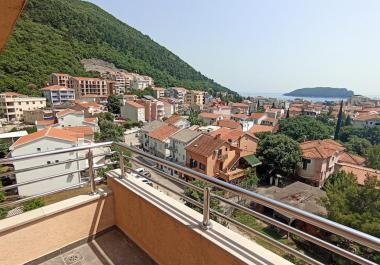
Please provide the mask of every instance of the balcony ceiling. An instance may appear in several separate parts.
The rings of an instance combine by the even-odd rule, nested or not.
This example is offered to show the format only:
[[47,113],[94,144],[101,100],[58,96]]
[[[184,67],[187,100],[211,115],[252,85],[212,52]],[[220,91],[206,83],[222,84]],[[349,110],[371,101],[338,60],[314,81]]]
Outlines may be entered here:
[[0,3],[0,52],[2,51],[12,31],[16,21],[24,6],[26,2],[26,0],[1,0]]

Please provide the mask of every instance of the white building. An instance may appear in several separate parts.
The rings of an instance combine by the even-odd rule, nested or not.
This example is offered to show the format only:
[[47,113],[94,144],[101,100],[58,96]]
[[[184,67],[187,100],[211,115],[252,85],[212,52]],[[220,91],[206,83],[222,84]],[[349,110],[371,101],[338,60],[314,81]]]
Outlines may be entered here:
[[5,92],[0,94],[0,115],[7,119],[8,122],[17,121],[21,121],[23,118],[23,110],[34,110],[44,108],[46,107],[46,98],[38,97],[31,97],[24,95],[12,92]]
[[[52,172],[56,175],[64,174],[62,176],[30,184],[23,185],[17,188],[19,196],[29,196],[62,188],[80,183],[82,173],[73,171],[84,170],[87,166],[87,160],[78,161],[62,164],[57,163],[71,159],[76,159],[80,157],[85,157],[87,151],[72,152],[38,157],[20,161],[16,161],[13,163],[15,170],[19,170],[41,165],[52,165],[47,167],[27,171],[15,174],[17,183],[21,183],[44,177],[52,176]],[[19,138],[10,148],[12,157],[50,151],[72,147],[85,145],[84,134],[50,127]],[[104,164],[105,160],[104,156],[94,157],[94,166]],[[92,152],[99,154],[107,152],[109,148],[98,148]]]
[[123,105],[120,109],[122,118],[125,119],[129,119],[136,122],[145,122],[145,106],[133,101],[127,101],[124,106]]
[[170,144],[169,149],[171,154],[170,156],[171,160],[181,165],[185,165],[186,163],[186,152],[185,147],[200,136],[202,132],[190,130],[191,129],[183,129],[174,134],[169,137],[170,140]]
[[148,135],[149,146],[148,151],[152,154],[158,157],[166,159],[170,157],[170,151],[169,149],[170,141],[169,137],[179,131],[180,129],[172,125],[169,125],[164,123],[164,124],[150,132]]
[[65,102],[70,101],[74,101],[75,99],[75,90],[63,86],[57,85],[52,85],[42,89],[44,95],[47,99],[48,101],[54,105],[59,105]]

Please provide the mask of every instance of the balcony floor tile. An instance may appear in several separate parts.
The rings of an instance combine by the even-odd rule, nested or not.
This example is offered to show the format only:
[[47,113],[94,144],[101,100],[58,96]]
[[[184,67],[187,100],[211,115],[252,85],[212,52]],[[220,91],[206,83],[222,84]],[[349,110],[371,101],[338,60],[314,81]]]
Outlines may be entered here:
[[59,255],[40,264],[43,265],[97,265],[108,264],[139,265],[152,265],[156,264],[150,257],[121,232],[117,230],[113,230],[98,237],[94,240],[88,243],[79,246],[73,249]]

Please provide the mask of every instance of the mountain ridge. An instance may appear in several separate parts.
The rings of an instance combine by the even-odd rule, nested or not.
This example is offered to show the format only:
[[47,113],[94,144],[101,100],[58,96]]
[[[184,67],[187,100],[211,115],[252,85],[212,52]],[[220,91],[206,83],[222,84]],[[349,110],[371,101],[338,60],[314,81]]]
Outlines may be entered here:
[[239,94],[227,88],[208,78],[160,44],[155,42],[148,36],[121,21],[92,3],[78,0],[29,0],[17,23],[13,33],[0,57],[0,91],[11,90],[22,93],[31,94],[38,93],[35,86],[26,86],[31,83],[40,88],[46,83],[49,74],[53,72],[64,72],[73,75],[89,76],[80,62],[81,59],[96,58],[112,63],[117,67],[129,71],[151,76],[158,86],[182,86],[189,89],[201,89],[212,93],[219,92],[226,92],[237,98]]

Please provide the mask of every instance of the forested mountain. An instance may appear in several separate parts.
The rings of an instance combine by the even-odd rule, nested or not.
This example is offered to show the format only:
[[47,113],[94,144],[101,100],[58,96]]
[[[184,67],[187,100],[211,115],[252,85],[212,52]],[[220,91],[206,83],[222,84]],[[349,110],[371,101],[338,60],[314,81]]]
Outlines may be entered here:
[[80,62],[83,58],[97,58],[113,63],[119,68],[152,76],[158,86],[181,86],[191,89],[200,89],[212,91],[223,91],[238,95],[201,74],[177,56],[142,33],[120,21],[108,13],[91,3],[77,0],[29,0],[20,17],[13,33],[7,44],[6,48],[0,56],[0,91],[10,90],[28,94],[37,94],[48,79],[48,75],[53,72],[63,72],[75,75],[88,76]]

